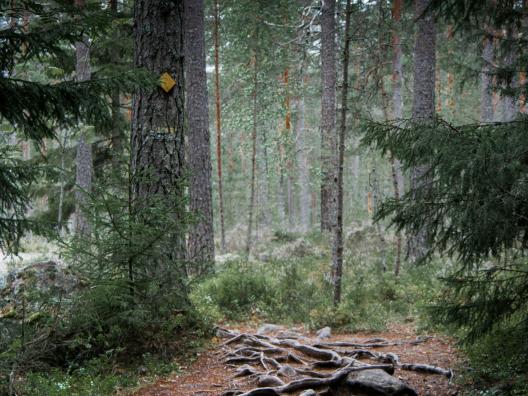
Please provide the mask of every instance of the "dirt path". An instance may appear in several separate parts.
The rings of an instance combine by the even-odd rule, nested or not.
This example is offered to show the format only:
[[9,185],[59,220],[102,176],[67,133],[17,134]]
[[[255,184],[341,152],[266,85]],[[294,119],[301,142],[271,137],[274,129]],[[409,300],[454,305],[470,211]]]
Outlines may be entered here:
[[[251,389],[255,385],[246,379],[232,378],[236,368],[227,367],[223,362],[217,348],[213,347],[205,352],[182,374],[160,380],[133,393],[132,396],[216,396],[229,389]],[[427,364],[447,368],[456,368],[458,360],[457,351],[453,345],[453,341],[445,337],[434,336],[425,342],[415,345],[399,345],[383,348],[383,352],[392,352],[398,354],[402,362]],[[402,380],[416,390],[419,395],[430,396],[450,396],[458,394],[458,388],[443,376],[417,373],[397,369],[394,376]],[[348,340],[356,338],[383,338],[387,340],[404,340],[411,341],[416,339],[417,334],[412,325],[392,325],[387,332],[370,333],[336,334],[327,341],[335,341]],[[245,332],[255,332],[254,328],[239,327],[235,329]],[[218,345],[221,341],[216,339],[212,345]],[[316,338],[313,334],[306,335]]]

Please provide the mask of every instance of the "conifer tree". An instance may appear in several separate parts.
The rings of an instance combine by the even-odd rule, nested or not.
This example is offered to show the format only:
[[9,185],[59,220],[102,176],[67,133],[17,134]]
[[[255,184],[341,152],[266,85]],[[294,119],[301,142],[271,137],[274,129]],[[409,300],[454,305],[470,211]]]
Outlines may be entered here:
[[205,50],[204,9],[204,0],[185,0],[185,54],[186,80],[186,111],[188,119],[188,146],[189,192],[189,210],[196,218],[194,222],[190,227],[188,242],[188,257],[193,263],[200,264],[203,268],[197,272],[208,272],[212,270],[212,264],[214,260],[214,242],[213,223],[210,144],[209,129],[207,84]]
[[[135,1],[134,10],[134,35],[135,45],[134,58],[136,67],[142,67],[160,79],[160,86],[139,89],[134,97],[133,106],[131,146],[131,167],[135,184],[134,189],[134,205],[163,207],[171,220],[180,219],[180,228],[171,230],[172,245],[168,251],[161,252],[165,259],[152,265],[151,272],[165,287],[184,288],[185,270],[183,264],[186,251],[184,221],[184,168],[185,164],[184,151],[184,12],[183,0],[168,3],[160,0]],[[148,226],[148,218],[144,217],[144,221]]]
[[321,62],[322,84],[321,117],[321,173],[322,177],[321,184],[321,231],[331,231],[335,224],[337,168],[337,144],[336,121],[336,62],[335,47],[336,33],[335,10],[335,0],[322,0],[321,21]]

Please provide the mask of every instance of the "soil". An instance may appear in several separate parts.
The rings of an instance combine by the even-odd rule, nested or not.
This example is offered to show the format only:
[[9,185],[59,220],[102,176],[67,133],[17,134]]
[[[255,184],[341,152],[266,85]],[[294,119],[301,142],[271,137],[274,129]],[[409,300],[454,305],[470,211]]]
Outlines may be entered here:
[[[232,389],[248,390],[255,387],[254,381],[242,378],[233,378],[236,368],[225,366],[218,346],[223,340],[213,339],[210,349],[201,353],[195,361],[180,374],[161,379],[134,392],[131,396],[211,396],[220,395],[227,390]],[[416,345],[405,344],[381,348],[377,349],[384,352],[392,352],[398,355],[402,363],[416,363],[434,365],[445,368],[455,369],[460,360],[460,356],[454,345],[454,340],[444,336],[432,335],[426,341]],[[419,373],[397,369],[394,376],[407,383],[421,396],[453,396],[459,394],[459,388],[444,376]],[[339,333],[324,341],[339,341],[375,338],[382,338],[389,341],[394,340],[410,341],[415,340],[418,334],[412,324],[393,324],[384,332]],[[243,332],[255,333],[257,328],[244,326],[229,328]],[[303,332],[306,336],[315,338],[315,334]]]

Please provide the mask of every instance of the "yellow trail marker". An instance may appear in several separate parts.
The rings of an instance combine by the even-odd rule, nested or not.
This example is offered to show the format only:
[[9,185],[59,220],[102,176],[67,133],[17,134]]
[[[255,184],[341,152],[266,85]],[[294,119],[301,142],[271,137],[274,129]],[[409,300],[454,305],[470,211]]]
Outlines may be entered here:
[[166,92],[169,93],[176,84],[176,81],[172,78],[170,74],[166,72],[165,72],[161,75],[160,80],[160,85],[162,89]]

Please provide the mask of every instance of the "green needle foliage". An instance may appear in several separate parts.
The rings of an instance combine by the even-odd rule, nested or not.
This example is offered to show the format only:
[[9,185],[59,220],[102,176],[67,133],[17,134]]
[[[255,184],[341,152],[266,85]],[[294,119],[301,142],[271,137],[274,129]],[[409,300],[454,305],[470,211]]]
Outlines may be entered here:
[[414,126],[410,123],[371,124],[364,143],[375,144],[384,151],[389,150],[409,167],[427,164],[429,170],[424,182],[414,194],[408,193],[399,201],[390,198],[383,203],[377,215],[378,220],[390,217],[398,229],[425,230],[430,249],[429,256],[435,251],[449,255],[457,259],[460,264],[458,271],[446,279],[449,285],[442,299],[442,307],[437,308],[438,318],[467,329],[470,340],[491,332],[499,326],[511,326],[528,330],[528,275],[526,258],[528,222],[528,121],[524,116],[515,122],[484,125],[468,125],[456,127],[439,119],[429,125]]
[[[66,71],[71,68],[74,44],[88,35],[94,39],[107,30],[112,19],[110,14],[94,5],[85,7],[82,12],[66,2],[53,2],[45,5],[30,1],[15,2],[0,1],[0,13],[3,17],[0,26],[0,121],[14,131],[39,145],[47,138],[54,138],[57,128],[71,128],[83,123],[91,125],[100,130],[108,130],[112,122],[108,96],[112,89],[118,89],[122,92],[130,92],[140,85],[153,84],[153,79],[142,70],[120,70],[119,74],[106,71],[88,81],[77,82],[72,78],[61,81],[31,79],[24,73],[17,73],[20,68],[42,68],[47,64],[54,64]],[[0,248],[15,252],[22,233],[30,229],[31,224],[24,219],[29,201],[29,183],[35,179],[37,167],[31,169],[7,154],[7,148],[0,151],[0,178],[3,190],[0,196]]]

